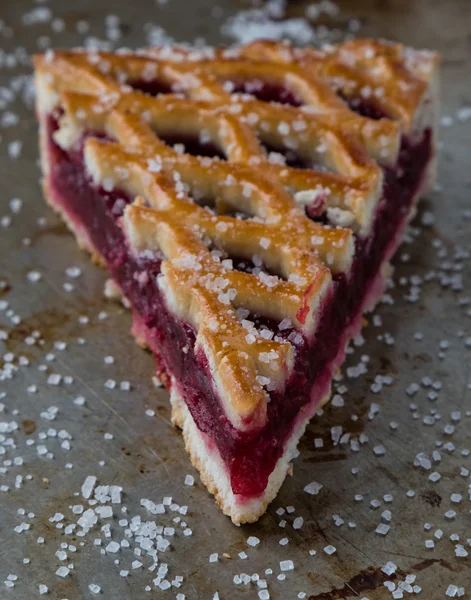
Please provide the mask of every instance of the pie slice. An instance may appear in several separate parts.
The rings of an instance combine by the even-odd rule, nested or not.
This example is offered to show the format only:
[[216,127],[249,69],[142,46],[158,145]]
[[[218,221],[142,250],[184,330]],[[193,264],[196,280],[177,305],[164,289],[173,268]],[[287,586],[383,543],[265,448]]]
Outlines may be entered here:
[[344,359],[346,345],[360,330],[363,312],[372,308],[381,294],[388,263],[399,244],[418,197],[430,186],[434,176],[438,90],[438,56],[432,52],[412,50],[397,44],[361,39],[319,49],[296,49],[284,43],[259,42],[229,50],[170,48],[151,48],[136,52],[50,51],[35,57],[37,99],[44,192],[49,204],[61,214],[82,247],[110,271],[112,293],[118,293],[133,312],[133,332],[139,344],[149,347],[155,356],[158,376],[170,392],[173,422],[183,430],[187,450],[202,479],[222,509],[236,524],[258,520],[279,490],[309,419],[329,397],[332,378]]

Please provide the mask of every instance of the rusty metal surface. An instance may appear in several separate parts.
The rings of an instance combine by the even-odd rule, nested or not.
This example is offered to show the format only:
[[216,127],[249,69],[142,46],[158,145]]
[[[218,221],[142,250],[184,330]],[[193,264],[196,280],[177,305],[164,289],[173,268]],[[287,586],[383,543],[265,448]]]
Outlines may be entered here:
[[[471,335],[469,306],[460,301],[469,293],[469,253],[471,240],[469,146],[471,123],[459,109],[471,102],[470,75],[469,1],[341,2],[340,11],[326,20],[344,33],[351,17],[360,17],[362,34],[396,39],[414,46],[435,48],[443,53],[443,113],[454,118],[442,131],[443,146],[439,174],[440,189],[425,200],[409,243],[400,249],[392,299],[378,309],[383,325],[364,329],[365,344],[355,350],[348,364],[357,365],[362,354],[370,357],[367,374],[357,379],[345,378],[344,408],[328,407],[322,417],[314,419],[300,445],[301,454],[279,495],[258,524],[236,528],[218,510],[189,463],[180,434],[171,425],[167,394],[152,385],[153,358],[136,346],[129,334],[130,317],[124,309],[103,299],[104,273],[90,263],[61,223],[44,204],[38,183],[36,123],[23,101],[24,75],[31,71],[25,56],[48,42],[57,47],[79,44],[85,35],[77,33],[77,22],[88,21],[91,35],[102,38],[114,28],[110,14],[120,15],[121,45],[136,47],[149,41],[149,23],[162,26],[174,39],[191,41],[200,36],[212,43],[229,42],[220,33],[220,24],[246,5],[232,0],[218,2],[171,0],[166,5],[148,0],[84,0],[79,3],[54,0],[43,3],[23,0],[1,3],[0,54],[1,117],[5,126],[14,112],[20,120],[1,130],[0,159],[1,208],[0,247],[0,329],[3,333],[0,430],[0,598],[27,600],[39,597],[39,584],[49,587],[45,598],[77,600],[94,596],[89,584],[101,586],[100,598],[122,600],[152,597],[214,598],[259,598],[257,582],[234,584],[234,575],[259,573],[272,598],[296,598],[303,593],[312,600],[365,597],[371,600],[393,597],[383,582],[399,582],[412,573],[421,589],[420,598],[442,599],[450,585],[464,586],[466,597],[471,596],[471,526],[469,492],[470,405],[470,352],[464,340]],[[123,540],[125,527],[117,521],[138,516],[176,529],[169,549],[159,554],[160,563],[168,563],[168,581],[183,575],[182,587],[162,591],[154,586],[149,557],[142,558],[143,568],[132,570],[133,549],[100,552],[112,540]],[[113,504],[114,518],[103,518],[82,538],[64,529],[80,517],[69,508],[73,505],[89,506],[79,492],[88,475],[97,476],[98,484],[123,486],[122,504]],[[143,497],[159,503],[165,495],[189,511],[185,517],[169,506],[165,515],[151,515],[139,504]],[[331,427],[340,426],[355,439],[363,435],[360,453],[352,450],[349,444],[332,445]],[[443,385],[433,400],[432,387],[424,387],[412,398],[404,390],[426,376]],[[375,532],[385,510],[391,511],[390,531],[384,537]],[[295,563],[283,582],[277,578],[283,559]],[[392,377],[377,393],[370,389],[377,375]],[[420,452],[432,460],[431,469],[412,465]],[[314,497],[302,490],[312,480],[324,486]],[[56,553],[64,542],[75,547],[62,562]],[[64,23],[42,18],[31,10],[47,9]],[[60,565],[75,566],[64,579],[55,574]],[[291,3],[289,14],[300,15],[306,4]],[[412,284],[421,291],[416,302],[407,301]],[[391,560],[398,568],[391,576],[380,569]],[[22,140],[21,156],[13,158],[15,140]],[[289,505],[296,510],[279,517],[276,510]],[[59,385],[48,384],[50,374],[62,375]],[[255,548],[246,544],[249,535],[261,539]],[[107,522],[111,524],[111,539],[99,528]],[[194,487],[183,484],[187,473],[195,477]],[[296,516],[305,519],[301,529],[292,528]],[[14,197],[24,201],[19,215],[15,211]],[[122,380],[131,382],[131,391],[119,390]],[[109,378],[118,382],[115,390],[104,386]],[[22,522],[31,525],[27,531],[14,531]],[[337,549],[331,556],[323,551],[329,544]],[[433,471],[441,475],[439,482],[428,479]],[[219,562],[208,562],[212,553],[219,553]],[[435,540],[435,548],[425,548],[425,540]],[[323,439],[323,448],[316,449],[314,439]],[[450,494],[461,494],[461,502],[453,502]],[[113,365],[103,361],[108,354],[115,358]],[[172,521],[179,516],[188,526]],[[85,405],[73,401],[81,395]],[[187,526],[193,535],[182,535]],[[380,508],[369,505],[376,498]]]

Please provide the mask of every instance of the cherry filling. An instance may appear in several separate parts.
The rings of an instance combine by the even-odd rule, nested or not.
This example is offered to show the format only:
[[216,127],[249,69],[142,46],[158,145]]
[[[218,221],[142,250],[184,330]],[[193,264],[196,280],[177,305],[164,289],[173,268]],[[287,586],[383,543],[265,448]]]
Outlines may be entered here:
[[226,156],[215,144],[208,140],[201,138],[177,135],[171,136],[169,135],[164,137],[159,134],[159,138],[168,145],[179,151],[195,156],[215,158],[226,160]]
[[378,120],[386,116],[385,115],[384,112],[370,101],[366,101],[365,99],[356,97],[347,96],[339,92],[338,94],[341,99],[348,105],[351,110],[362,116],[366,117],[370,119]]
[[261,79],[255,79],[240,81],[231,81],[231,89],[232,93],[240,93],[249,94],[262,101],[269,102],[275,102],[283,104],[287,104],[298,107],[304,103],[298,95],[285,87],[275,84],[271,84]]
[[153,96],[157,96],[161,94],[171,94],[172,90],[171,86],[167,85],[161,81],[154,79],[149,80],[141,79],[136,80],[131,80],[127,82],[127,85],[131,86],[132,88]]
[[[307,169],[322,172],[332,172],[326,165],[312,159],[305,159],[301,156],[295,150],[285,147],[271,145],[265,140],[261,140],[260,143],[269,159],[271,162],[275,158],[275,162],[279,164],[279,159],[283,157],[283,164],[287,166],[299,169]],[[274,154],[279,156],[277,157],[273,157]]]
[[[47,122],[50,171],[48,182],[51,200],[62,208],[73,222],[87,231],[91,242],[105,260],[113,278],[121,287],[138,318],[147,328],[146,333],[159,362],[179,383],[179,390],[198,428],[214,441],[229,473],[233,492],[248,497],[256,497],[264,492],[269,476],[281,455],[301,408],[309,403],[313,385],[326,387],[332,376],[332,363],[339,353],[342,334],[358,314],[364,299],[375,278],[385,253],[407,213],[414,195],[422,181],[425,169],[432,155],[431,132],[427,130],[420,141],[413,143],[403,138],[398,164],[394,170],[386,169],[383,195],[371,234],[366,239],[357,241],[352,274],[335,276],[333,297],[323,308],[315,341],[310,344],[298,334],[292,339],[295,350],[294,370],[283,393],[271,392],[266,425],[259,431],[241,432],[231,425],[212,386],[205,356],[194,351],[195,333],[191,326],[179,319],[168,309],[155,281],[160,269],[161,257],[147,253],[137,258],[130,255],[118,221],[126,204],[132,200],[125,194],[116,190],[109,192],[94,185],[85,172],[82,149],[66,152],[55,144],[52,134],[58,127],[56,118],[50,115]],[[257,318],[257,325],[276,330],[276,324]]]

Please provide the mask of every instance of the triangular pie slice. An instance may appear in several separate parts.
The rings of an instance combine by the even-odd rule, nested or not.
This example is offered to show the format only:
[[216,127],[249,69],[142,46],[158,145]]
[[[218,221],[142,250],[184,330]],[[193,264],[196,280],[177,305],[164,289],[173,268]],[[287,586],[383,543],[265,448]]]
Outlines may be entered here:
[[320,49],[296,49],[284,43],[259,42],[229,50],[170,48],[151,48],[136,52],[50,51],[35,57],[37,101],[45,195],[51,206],[61,214],[81,245],[109,270],[112,285],[133,311],[133,335],[156,355],[158,376],[170,391],[173,421],[183,430],[187,450],[206,487],[235,524],[256,521],[279,490],[309,419],[329,397],[332,378],[344,359],[345,346],[360,330],[363,312],[373,306],[381,294],[388,262],[399,244],[418,197],[430,186],[434,176],[438,90],[438,55],[373,40],[356,40]]

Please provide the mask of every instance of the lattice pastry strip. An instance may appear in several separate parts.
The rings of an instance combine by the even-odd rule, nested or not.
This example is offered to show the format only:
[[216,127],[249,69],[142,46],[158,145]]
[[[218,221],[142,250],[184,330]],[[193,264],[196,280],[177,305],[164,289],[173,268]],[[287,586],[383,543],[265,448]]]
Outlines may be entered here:
[[[327,86],[324,91],[325,97],[329,98],[328,89],[338,91],[346,99],[362,99],[371,102],[390,118],[399,121],[404,132],[411,133],[418,109],[429,91],[432,79],[436,77],[440,57],[436,52],[407,48],[400,44],[370,39],[355,39],[333,46],[325,46],[321,49],[309,47],[295,48],[287,42],[256,41],[241,47],[226,49],[189,50],[183,47],[161,48],[150,48],[144,53],[149,56],[179,63],[221,60],[229,61],[244,58],[263,63],[270,61],[276,64],[284,64],[296,69],[307,71],[322,85]],[[330,96],[330,100],[334,109],[334,97]]]
[[[305,260],[293,258],[313,250],[334,273],[348,269],[353,251],[353,238],[351,230],[323,226],[306,218],[304,212],[297,207],[290,194],[274,180],[265,179],[248,167],[230,166],[223,162],[207,160],[194,161],[187,155],[182,156],[172,150],[155,137],[150,127],[141,120],[131,115],[113,113],[105,129],[124,146],[132,146],[147,158],[147,169],[159,169],[159,163],[171,170],[175,169],[180,176],[180,180],[200,196],[215,197],[236,210],[242,210],[264,221],[259,223],[255,220],[246,221],[208,214],[199,208],[192,206],[190,212],[207,221],[207,229],[214,226],[218,236],[225,236],[225,242],[237,245],[230,251],[240,256],[247,252],[251,255],[257,248],[252,241],[264,238],[268,241],[258,247],[258,251],[267,265],[274,270],[280,272],[287,278],[292,274],[304,278],[307,274],[297,266]],[[272,251],[275,246],[283,247],[289,255],[285,262],[276,263]],[[306,268],[312,269],[316,261],[310,256]],[[154,163],[149,163],[148,156],[155,156]],[[188,214],[187,219],[191,220],[193,216]]]
[[[363,142],[370,151],[373,157],[385,162],[393,157],[398,133],[398,125],[388,119],[371,120],[355,113],[339,98],[326,79],[326,75],[320,66],[335,66],[339,69],[349,66],[341,63],[329,54],[313,50],[309,49],[305,52],[278,44],[267,42],[257,42],[250,45],[235,49],[217,51],[212,55],[193,53],[177,48],[170,54],[164,49],[152,49],[146,53],[147,57],[162,61],[167,65],[173,61],[182,71],[186,68],[192,74],[198,73],[194,81],[203,74],[206,82],[210,77],[212,90],[216,89],[214,82],[220,82],[230,93],[231,85],[224,86],[224,82],[238,84],[257,80],[280,86],[291,92],[305,111],[336,125],[341,121],[344,129],[349,129],[362,136]],[[185,91],[194,99],[204,98],[200,82],[197,87],[188,87]],[[352,82],[356,75],[362,82],[364,78],[361,70],[351,70]],[[220,91],[220,98],[227,101],[227,93]],[[127,58],[123,56],[123,68],[127,69],[125,63]]]
[[[285,87],[300,98],[301,108],[284,105],[273,105],[245,98],[240,103],[241,107],[240,111],[246,116],[255,114],[259,116],[259,121],[264,121],[290,124],[304,121],[307,129],[326,129],[347,132],[359,137],[372,158],[382,163],[393,163],[397,155],[399,125],[388,119],[371,120],[352,112],[337,96],[327,84],[315,76],[307,69],[303,69],[294,65],[274,64],[244,60],[215,60],[203,62],[197,66],[206,75],[215,77],[216,81],[232,80],[244,82],[258,79],[268,83]],[[231,109],[235,112],[236,103],[233,98]],[[228,98],[223,96],[220,98],[228,105]],[[292,132],[302,136],[302,129]],[[194,63],[191,68],[195,69]]]
[[221,97],[221,87],[208,75],[191,73],[185,66],[169,62],[150,60],[131,53],[117,54],[102,52],[89,52],[78,50],[57,53],[50,51],[44,55],[35,56],[35,65],[37,69],[46,68],[48,75],[48,83],[58,92],[65,90],[96,94],[101,92],[112,93],[132,92],[132,88],[128,85],[134,81],[151,81],[158,80],[164,88],[172,89],[173,93],[180,92],[200,94],[200,99],[209,101]]
[[[260,250],[255,246],[258,233],[268,231],[271,227],[257,222],[260,231],[255,234],[251,223],[227,217],[217,217],[195,207],[188,196],[163,169],[156,173],[148,171],[147,162],[139,153],[126,152],[121,145],[90,138],[85,144],[85,159],[98,185],[121,173],[120,187],[133,194],[141,193],[150,207],[143,206],[142,202],[135,203],[125,211],[123,225],[134,252],[151,249],[161,250],[168,259],[162,263],[162,278],[158,280],[173,311],[197,328],[197,349],[202,348],[209,364],[229,416],[239,428],[263,424],[266,413],[266,394],[262,386],[278,390],[285,382],[292,367],[293,351],[290,343],[280,339],[263,339],[263,332],[256,335],[238,321],[233,307],[243,307],[267,317],[280,320],[291,314],[295,322],[306,318],[306,313],[315,314],[311,303],[318,304],[330,287],[330,271],[320,264],[315,255],[306,251],[302,242],[288,248],[284,232],[278,239],[274,235],[270,254],[296,276],[294,281],[282,281],[267,275],[263,277],[235,271],[212,255],[204,240],[218,241],[223,250],[248,252]],[[129,127],[135,126],[136,118],[113,114],[109,128],[116,132],[127,118]],[[221,224],[238,224],[239,229],[235,236],[231,227],[219,228]],[[135,129],[133,136],[140,135]]]
[[[238,321],[236,310],[242,307],[271,320],[289,320],[308,339],[315,335],[319,306],[331,294],[332,273],[348,272],[353,257],[354,237],[351,229],[321,225],[306,217],[303,204],[321,194],[330,218],[351,226],[361,235],[368,233],[382,189],[382,170],[376,162],[395,164],[400,142],[400,124],[387,119],[370,119],[357,114],[339,99],[331,84],[348,98],[350,81],[340,81],[346,74],[363,89],[370,77],[384,83],[384,92],[402,125],[410,108],[395,87],[398,70],[403,69],[413,84],[415,73],[400,58],[400,48],[388,53],[387,45],[372,50],[383,53],[377,72],[369,73],[368,50],[361,43],[332,51],[297,51],[285,46],[255,45],[243,50],[196,55],[152,51],[143,55],[70,52],[36,58],[39,91],[64,110],[55,139],[64,148],[72,148],[86,132],[105,131],[113,141],[85,140],[85,164],[97,185],[125,190],[132,198],[141,197],[127,208],[121,221],[132,251],[154,250],[165,255],[158,283],[171,309],[197,329],[197,350],[205,355],[230,420],[240,429],[263,425],[266,417],[267,390],[282,390],[293,366],[293,345],[268,330],[258,332],[251,324]],[[253,79],[289,89],[303,107],[264,102],[244,93],[230,93]],[[181,154],[162,141],[176,133],[213,143],[226,156],[226,161]],[[292,150],[306,163],[316,162],[336,172],[320,172],[277,164],[263,146]],[[230,259],[220,259],[224,254],[252,260],[256,256],[277,277],[262,271],[257,275],[233,270]],[[167,92],[154,98],[131,86],[144,87]],[[200,206],[191,200],[212,199],[218,215],[208,206]],[[249,219],[230,217],[231,211],[248,213]],[[416,96],[423,82],[416,76]]]
[[[228,97],[218,78],[254,78],[258,74],[261,80],[280,82],[295,91],[306,104],[328,114],[342,113],[342,118],[359,124],[363,118],[351,112],[338,98],[332,88],[339,91],[346,97],[370,99],[393,119],[398,119],[406,131],[411,128],[415,114],[438,63],[438,56],[434,53],[407,49],[398,44],[359,39],[321,50],[293,48],[286,44],[258,42],[236,49],[207,52],[189,51],[182,49],[153,49],[140,55],[125,53],[120,54],[67,52],[56,55],[48,54],[50,75],[60,73],[59,79],[66,82],[69,89],[94,92],[114,87],[112,81],[119,86],[136,80],[151,81],[157,79],[175,91],[183,91],[195,100],[220,100]],[[392,134],[393,123],[381,118],[380,121],[369,121],[366,143],[372,138]]]
[[[339,136],[328,130],[320,137],[318,128],[312,126],[303,133],[297,133],[300,142],[304,145],[306,154],[313,156],[313,149],[323,146],[323,152],[316,156],[326,163],[326,157],[331,157],[331,165],[340,173],[328,173],[288,167],[267,161],[248,123],[244,123],[234,115],[222,108],[175,97],[163,96],[155,98],[135,92],[117,97],[110,103],[108,97],[104,104],[93,96],[65,93],[63,99],[66,112],[61,135],[69,138],[68,145],[79,137],[84,129],[102,130],[109,110],[113,108],[122,111],[129,111],[144,115],[156,133],[164,137],[175,132],[185,135],[199,135],[203,132],[205,140],[210,140],[219,148],[224,147],[229,161],[242,162],[257,166],[263,162],[265,172],[270,173],[293,192],[310,192],[306,197],[312,201],[318,194],[322,196],[327,207],[338,208],[353,216],[347,223],[360,230],[366,230],[371,221],[373,210],[380,193],[382,182],[382,171],[364,155],[354,140]],[[271,137],[271,142],[281,144],[283,140],[277,118],[271,117],[272,107],[265,107],[263,102],[251,103],[261,115],[260,123],[266,127],[259,134]],[[197,158],[187,156],[186,162],[196,164]],[[244,104],[248,118],[255,113]],[[300,120],[293,120],[294,114],[290,114],[294,129]],[[233,166],[221,166],[217,169],[227,169],[229,175]],[[162,146],[161,152],[170,157],[170,152]],[[287,128],[289,122],[282,121]]]
[[[203,109],[208,104],[165,96],[154,99],[125,86],[117,87],[113,76],[121,82],[159,76],[167,84],[173,80],[181,87],[182,79],[175,80],[175,73],[192,70],[186,82],[185,93],[211,99],[210,107],[227,115],[227,122],[232,119],[232,126],[224,129],[235,133],[233,143],[226,147],[234,149],[228,159],[256,163],[265,159],[254,134],[275,144],[299,144],[298,150],[307,160],[314,159],[339,171],[338,177],[306,171],[309,175],[300,175],[298,171],[269,164],[270,171],[282,177],[287,185],[298,191],[289,180],[293,180],[297,185],[304,180],[304,187],[311,185],[309,189],[321,192],[326,202],[349,212],[354,218],[341,219],[342,224],[347,222],[364,234],[368,230],[381,185],[382,176],[380,168],[365,156],[364,148],[368,149],[372,155],[387,162],[396,158],[399,139],[397,126],[389,120],[381,120],[378,136],[373,133],[379,122],[361,118],[343,106],[342,127],[338,127],[339,100],[335,101],[334,116],[324,111],[318,113],[254,100],[246,97],[235,104],[211,73],[211,63],[203,62],[195,73],[195,63],[151,62],[146,58],[129,55],[94,55],[90,58],[82,53],[65,53],[47,64],[48,76],[56,89],[77,89],[77,70],[87,71],[87,82],[96,81],[96,87],[103,109],[97,108],[97,121],[99,112],[119,106],[121,110],[147,111],[151,114],[154,124],[171,129],[183,126],[191,132],[192,123],[199,120]],[[262,73],[274,66],[269,63],[241,64],[248,73],[252,65]],[[111,83],[107,94],[102,91],[107,77]],[[208,84],[212,90],[211,94],[199,93]],[[307,82],[307,89],[315,88],[319,84]],[[241,121],[256,131],[251,134]],[[219,61],[214,66],[224,67],[224,61]],[[76,113],[91,114],[86,108]],[[232,61],[228,61],[230,67],[238,66]],[[310,95],[315,98],[317,93],[314,89]],[[290,70],[285,67],[286,78]],[[44,66],[38,58],[39,67]]]
[[370,100],[391,118],[399,121],[406,132],[410,131],[417,110],[423,99],[439,61],[438,54],[434,52],[413,50],[404,46],[371,39],[357,39],[319,50],[312,48],[294,48],[288,44],[273,43],[268,41],[257,41],[240,48],[240,55],[254,60],[263,61],[271,60],[277,63],[294,64],[305,68],[337,89],[347,98],[360,98]]
[[[218,173],[216,168],[209,192],[216,191],[227,204],[232,202],[237,206],[237,198],[245,197],[247,210],[258,216],[263,216],[263,220],[244,220],[222,215],[216,215],[202,207],[186,200],[184,178],[174,176],[173,183],[179,190],[183,200],[172,204],[173,214],[193,228],[197,228],[226,249],[230,254],[249,259],[256,255],[273,271],[280,273],[287,280],[284,284],[308,289],[319,274],[333,270],[332,266],[348,268],[353,250],[353,239],[350,229],[329,228],[308,220],[284,189],[245,168],[240,180],[237,171],[232,170],[229,181],[226,172],[219,174],[223,178],[217,179]],[[161,145],[147,125],[134,116],[114,112],[108,120],[107,130],[121,143],[102,143],[92,139],[86,141],[85,156],[93,169],[100,171],[99,181],[106,181],[106,186],[124,187],[134,195],[143,194],[144,186],[151,185],[153,175],[165,170],[165,162],[158,153]],[[181,171],[186,177],[189,184],[202,187],[209,182],[202,169],[186,171],[184,156]],[[312,323],[296,317],[295,321],[306,334],[312,334]],[[151,205],[158,209],[169,208],[160,202]],[[282,313],[269,315],[271,319],[282,317]],[[292,287],[288,292],[293,298],[295,291]],[[148,155],[159,157],[158,163],[154,158],[149,159]],[[314,285],[310,292],[319,291]],[[214,166],[218,167],[224,164],[215,162]],[[329,268],[323,267],[322,258]],[[126,151],[126,147],[131,147],[132,152]],[[150,198],[155,198],[155,194],[149,193]],[[303,303],[307,300],[303,292]],[[168,164],[172,166],[176,163],[172,161]]]
[[[55,58],[49,69],[50,76],[54,78],[55,88],[92,93],[101,93],[106,81],[110,82],[109,93],[118,90],[126,92],[126,84],[144,80],[152,76],[173,91],[182,91],[194,101],[208,102],[234,114],[252,115],[262,111],[259,117],[290,124],[294,121],[305,120],[315,128],[337,130],[360,138],[363,145],[374,159],[386,163],[392,163],[397,155],[399,129],[397,124],[388,119],[372,120],[353,113],[336,95],[325,82],[313,76],[309,70],[290,65],[244,60],[216,60],[186,63],[177,63],[123,54],[100,54],[89,56],[83,53],[69,52]],[[242,97],[240,103],[236,103],[230,93],[224,90],[224,77],[244,80],[256,78],[286,86],[299,95],[303,105],[301,108],[271,104],[267,110],[266,103]],[[77,74],[82,71],[87,73],[86,86],[79,91],[77,85]]]
[[[239,282],[213,259],[197,234],[189,235],[188,228],[180,225],[169,211],[158,211],[140,206],[137,202],[126,210],[122,223],[134,250],[161,250],[170,258],[162,263],[162,275],[159,279],[160,286],[171,308],[177,315],[191,323],[198,330],[195,351],[202,350],[207,360],[227,416],[235,426],[241,429],[262,426],[265,422],[267,397],[264,386],[270,389],[282,389],[285,377],[289,375],[292,365],[293,351],[290,343],[267,340],[253,333],[251,328],[240,323],[231,304],[243,288],[243,281]],[[160,181],[161,190],[167,187]]]

